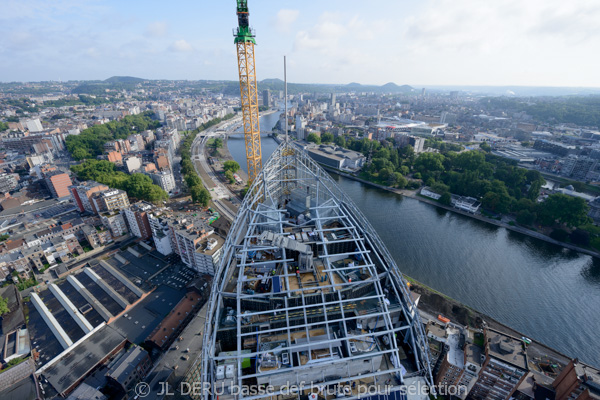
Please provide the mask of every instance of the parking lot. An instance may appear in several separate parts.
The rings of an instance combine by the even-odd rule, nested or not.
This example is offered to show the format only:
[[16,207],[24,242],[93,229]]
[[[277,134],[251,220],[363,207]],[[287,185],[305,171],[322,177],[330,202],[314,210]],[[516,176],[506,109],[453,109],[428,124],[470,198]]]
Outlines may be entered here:
[[163,284],[178,290],[184,289],[188,282],[190,282],[196,275],[195,271],[192,270],[180,262],[170,266],[155,276],[151,280],[152,284],[157,285]]

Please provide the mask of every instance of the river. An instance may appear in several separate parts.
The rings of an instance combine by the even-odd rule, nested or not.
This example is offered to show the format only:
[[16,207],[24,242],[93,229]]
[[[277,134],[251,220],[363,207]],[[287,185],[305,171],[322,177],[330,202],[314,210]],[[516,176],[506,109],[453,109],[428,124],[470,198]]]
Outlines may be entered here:
[[[570,356],[600,367],[600,260],[508,230],[385,191],[336,175],[332,175],[337,184],[349,195],[369,220],[383,240],[403,273],[497,320]],[[243,137],[229,139],[229,151],[241,166],[246,167]],[[263,157],[265,161],[277,146],[275,140],[265,137],[262,142]],[[269,129],[267,120],[263,128]]]

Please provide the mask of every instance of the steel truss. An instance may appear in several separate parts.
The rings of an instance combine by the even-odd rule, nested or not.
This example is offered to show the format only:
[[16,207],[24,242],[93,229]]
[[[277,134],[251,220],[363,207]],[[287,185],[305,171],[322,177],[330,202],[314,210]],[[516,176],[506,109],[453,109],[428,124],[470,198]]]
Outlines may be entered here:
[[[363,215],[345,193],[340,190],[328,174],[311,159],[306,152],[285,141],[274,153],[254,181],[238,212],[225,244],[221,263],[216,273],[208,305],[202,353],[186,377],[188,382],[215,383],[217,365],[234,363],[237,372],[235,384],[241,386],[257,379],[268,382],[286,373],[289,385],[299,385],[304,373],[319,365],[319,360],[312,358],[310,348],[326,346],[331,354],[344,355],[328,362],[334,368],[341,368],[343,376],[322,376],[317,383],[324,386],[358,380],[373,379],[375,383],[392,373],[402,380],[419,376],[427,385],[433,385],[427,341],[419,315],[412,301],[405,281],[393,259],[377,234]],[[313,238],[307,242],[316,247],[315,257],[323,264],[321,280],[304,287],[294,270],[294,255],[290,251],[259,243],[258,238],[265,229],[284,236],[291,229],[310,229]],[[259,342],[275,338],[286,343],[276,350],[293,354],[304,354],[308,361],[304,364],[298,362],[292,367],[260,372],[256,369],[242,371],[243,358],[251,358],[255,364],[271,350],[260,349]],[[243,288],[249,283],[272,278],[264,276],[249,277],[247,270],[274,263],[278,265],[275,273],[284,284],[279,292],[255,293]],[[241,351],[233,355],[218,354],[217,333],[224,329],[235,329],[235,347]],[[253,261],[248,253],[278,251],[282,257],[273,261]],[[290,210],[284,204],[298,208],[299,200],[305,201],[303,211],[307,217],[305,223],[289,217]],[[221,323],[226,316],[225,302],[232,302],[236,325],[225,328]],[[351,340],[371,343],[367,353],[352,353]],[[350,363],[363,360],[370,370],[353,376]],[[255,337],[257,344],[249,353],[241,354],[245,340]],[[352,257],[361,261],[341,266],[334,262]],[[317,329],[325,333],[311,343],[311,333]],[[274,305],[274,309],[256,309],[254,303]],[[355,250],[334,251],[334,245],[344,245]],[[339,278],[353,273],[364,278],[354,280]],[[248,322],[250,318],[261,319],[263,327]],[[307,339],[300,345],[293,339],[299,335]],[[376,359],[385,360],[386,368],[375,363]],[[346,237],[339,239],[331,236],[334,231]],[[358,329],[359,321],[367,321],[367,326]],[[237,398],[254,399],[262,396],[256,395]],[[404,364],[409,362],[412,367],[407,373]],[[404,353],[409,354],[399,365]],[[389,366],[388,360],[397,360]],[[203,399],[211,398],[206,392]]]

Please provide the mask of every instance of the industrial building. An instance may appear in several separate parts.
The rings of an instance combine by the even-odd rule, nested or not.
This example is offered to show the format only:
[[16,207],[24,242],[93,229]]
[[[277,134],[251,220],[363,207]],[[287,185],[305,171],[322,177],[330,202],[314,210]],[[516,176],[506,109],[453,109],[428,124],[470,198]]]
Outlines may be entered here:
[[[352,202],[306,152],[284,142],[273,154],[251,187],[239,211],[228,236],[208,304],[202,354],[186,378],[188,382],[228,388],[271,384],[273,398],[282,394],[287,385],[327,387],[349,398],[358,398],[358,389],[383,390],[384,385],[391,385],[392,395],[404,385],[433,385],[427,342],[418,313],[411,312],[414,306],[407,285],[393,259],[370,224]],[[238,399],[264,397],[241,394]],[[298,398],[308,393],[302,392],[287,398]],[[207,392],[197,398],[211,398]]]
[[362,154],[358,152],[331,145],[321,145],[313,147],[308,147],[307,150],[308,154],[317,162],[340,170],[348,170],[355,171],[360,169],[366,163],[366,157]]
[[133,345],[112,365],[106,375],[110,384],[112,384],[126,393],[133,389],[137,383],[143,379],[151,368],[152,364],[148,352],[138,346]]
[[524,350],[522,341],[497,331],[487,328],[484,334],[485,339],[484,349],[485,353],[482,356],[483,363],[477,381],[469,393],[468,398],[474,400],[481,400],[485,399],[494,400],[508,400],[526,377],[528,370],[527,356]]
[[51,193],[54,198],[60,198],[65,197],[70,195],[69,188],[72,184],[71,179],[68,174],[60,171],[55,171],[51,173],[45,175],[45,180],[46,184]]

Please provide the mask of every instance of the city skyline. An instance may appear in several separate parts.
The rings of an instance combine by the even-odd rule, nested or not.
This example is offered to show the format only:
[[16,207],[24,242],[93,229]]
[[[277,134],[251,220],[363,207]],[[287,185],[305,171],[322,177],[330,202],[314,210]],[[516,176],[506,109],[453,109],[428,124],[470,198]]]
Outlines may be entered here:
[[[600,46],[600,30],[595,22],[600,16],[600,7],[582,1],[564,2],[535,0],[524,3],[511,0],[488,2],[475,8],[470,0],[408,1],[397,3],[379,1],[367,5],[354,1],[333,0],[326,4],[309,1],[301,3],[250,1],[250,20],[257,33],[257,59],[259,79],[278,78],[282,75],[282,55],[288,55],[288,77],[291,82],[341,84],[355,82],[380,85],[389,82],[414,85],[496,85],[600,87],[600,78],[594,73],[600,63],[600,57],[588,50]],[[234,1],[207,5],[184,1],[174,8],[158,2],[130,3],[60,0],[50,5],[38,0],[15,1],[9,0],[0,5],[1,34],[6,39],[0,47],[0,56],[5,60],[0,81],[102,80],[115,75],[128,75],[148,79],[237,80],[232,30],[237,25]]]

